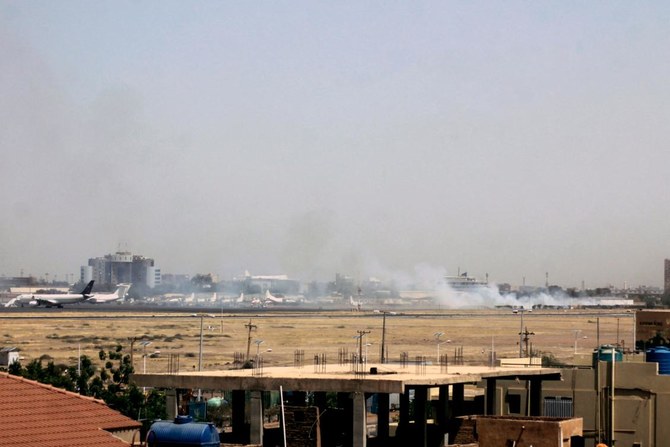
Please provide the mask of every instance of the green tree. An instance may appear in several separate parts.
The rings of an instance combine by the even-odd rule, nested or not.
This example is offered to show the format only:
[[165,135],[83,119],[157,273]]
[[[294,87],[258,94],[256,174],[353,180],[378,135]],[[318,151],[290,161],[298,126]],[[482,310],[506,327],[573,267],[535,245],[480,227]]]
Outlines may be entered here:
[[103,400],[112,408],[131,418],[166,419],[166,403],[165,393],[153,389],[147,396],[134,384],[130,382],[130,377],[133,371],[129,355],[123,355],[123,346],[119,344],[107,353],[101,351],[98,356],[102,360],[109,359],[98,372],[89,357],[81,356],[78,361],[79,365],[75,366],[56,365],[53,361],[49,361],[46,367],[42,367],[42,360],[38,359],[33,360],[24,368],[19,361],[12,363],[8,369],[9,373],[72,391],[76,391],[83,395],[90,396]]
[[8,366],[8,373],[13,375],[20,376],[22,375],[21,372],[23,369],[22,365],[21,365],[20,361],[15,361]]

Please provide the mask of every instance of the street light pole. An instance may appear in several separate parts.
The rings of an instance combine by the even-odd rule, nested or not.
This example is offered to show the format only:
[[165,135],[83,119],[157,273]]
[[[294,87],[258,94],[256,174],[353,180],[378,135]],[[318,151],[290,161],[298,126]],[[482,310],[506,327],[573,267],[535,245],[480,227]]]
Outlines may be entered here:
[[[140,342],[141,347],[142,345],[143,351],[143,374],[146,374],[146,357],[147,359],[146,350],[146,346],[150,345],[153,342],[149,341],[145,341],[147,340]],[[146,393],[146,387],[143,387],[143,393]]]
[[578,334],[582,332],[580,331],[582,330],[576,329],[574,331],[573,329],[574,335],[574,353],[576,356],[577,352],[577,342]]
[[440,338],[443,334],[444,336],[444,332],[435,332],[434,335],[436,339],[437,349],[437,357],[436,362],[439,362],[440,356]]
[[259,358],[259,353],[260,345],[265,341],[263,340],[258,339],[253,342],[257,345],[256,359],[257,363]]

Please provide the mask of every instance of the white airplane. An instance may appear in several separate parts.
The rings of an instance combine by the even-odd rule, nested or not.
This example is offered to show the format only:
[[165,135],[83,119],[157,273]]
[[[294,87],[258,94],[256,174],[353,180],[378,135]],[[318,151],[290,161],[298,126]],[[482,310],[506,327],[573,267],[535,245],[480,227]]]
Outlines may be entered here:
[[362,301],[355,301],[351,295],[349,299],[352,310],[356,311],[360,311],[362,307]]
[[56,307],[61,308],[65,304],[72,304],[85,301],[90,297],[94,281],[92,280],[87,285],[81,293],[75,294],[71,293],[65,294],[22,294],[11,300],[4,307],[18,307],[29,306],[33,307],[45,305],[47,308]]
[[284,299],[273,296],[269,291],[270,290],[266,290],[265,299],[265,303],[284,303]]
[[114,292],[110,293],[99,293],[91,294],[89,298],[84,301],[96,304],[112,302],[125,298],[127,292],[132,284],[119,284]]
[[238,298],[237,298],[235,302],[238,303],[240,303],[244,302],[244,293],[242,292]]
[[266,293],[264,298],[263,305],[280,304],[295,304],[296,300],[292,298],[282,297],[277,297],[273,295],[268,291],[270,290],[266,290]]

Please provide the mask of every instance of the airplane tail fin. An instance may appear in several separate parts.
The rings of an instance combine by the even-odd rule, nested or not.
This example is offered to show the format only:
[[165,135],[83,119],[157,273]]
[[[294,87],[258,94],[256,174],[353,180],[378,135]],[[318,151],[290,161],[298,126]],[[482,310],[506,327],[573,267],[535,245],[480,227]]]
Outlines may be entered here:
[[118,287],[116,292],[119,299],[123,300],[125,297],[132,284],[120,284]]
[[17,301],[18,300],[17,298],[13,298],[4,305],[4,307],[13,307]]
[[83,295],[88,295],[91,293],[94,282],[94,280],[91,280],[87,285],[83,291],[80,293]]

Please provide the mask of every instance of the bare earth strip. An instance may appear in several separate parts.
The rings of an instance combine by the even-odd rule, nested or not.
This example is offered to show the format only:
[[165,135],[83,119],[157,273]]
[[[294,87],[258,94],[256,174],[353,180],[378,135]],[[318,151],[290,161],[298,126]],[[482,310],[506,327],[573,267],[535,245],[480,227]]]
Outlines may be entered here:
[[[40,311],[0,313],[0,335],[3,347],[14,346],[20,350],[24,366],[32,359],[47,355],[57,363],[75,365],[79,350],[97,362],[99,349],[108,350],[120,343],[127,354],[130,350],[130,339],[135,337],[134,360],[136,370],[142,373],[143,367],[141,340],[152,341],[146,348],[147,355],[160,351],[159,355],[146,358],[146,372],[167,372],[169,354],[179,355],[179,371],[197,371],[200,340],[200,314],[193,314],[194,309],[180,313],[112,311],[106,309],[73,312],[46,310]],[[366,349],[369,363],[379,363],[382,329],[382,315],[378,313],[341,311],[321,312],[284,312],[269,310],[256,313],[238,313],[206,314],[202,319],[203,327],[202,370],[231,368],[235,352],[246,355],[248,338],[247,323],[257,326],[251,335],[250,355],[262,354],[265,367],[293,365],[295,351],[304,351],[304,363],[311,366],[315,355],[325,354],[329,364],[336,364],[341,351],[349,355],[362,349],[356,338],[360,331],[364,331],[363,356]],[[487,364],[492,347],[498,357],[518,357],[521,316],[508,310],[441,310],[437,311],[404,311],[386,317],[386,342],[389,362],[397,362],[404,351],[410,360],[423,355],[429,363],[437,359],[437,339],[434,334],[440,332],[440,354],[447,354],[451,362],[457,348],[462,347],[465,364]],[[599,339],[601,344],[622,342],[625,347],[632,347],[634,314],[619,310],[586,311],[572,310],[545,310],[523,313],[524,325],[533,334],[530,338],[533,352],[548,353],[570,365],[575,357],[575,340],[578,356],[589,355]],[[258,346],[255,340],[264,340]]]

